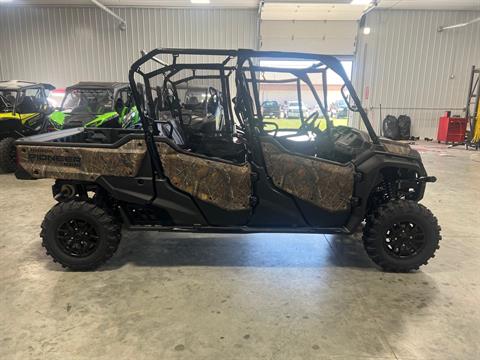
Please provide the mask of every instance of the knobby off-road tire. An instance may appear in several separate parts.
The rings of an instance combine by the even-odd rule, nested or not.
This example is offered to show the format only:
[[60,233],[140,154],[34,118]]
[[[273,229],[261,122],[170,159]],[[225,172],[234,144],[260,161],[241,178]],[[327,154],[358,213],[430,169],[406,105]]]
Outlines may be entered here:
[[370,258],[385,271],[396,272],[407,272],[418,269],[421,265],[426,265],[429,259],[433,258],[441,240],[440,229],[437,220],[430,210],[414,201],[399,200],[390,202],[381,206],[367,218],[363,239],[365,249]]
[[117,249],[121,238],[121,228],[114,218],[99,207],[91,203],[83,201],[70,201],[58,203],[47,213],[41,226],[42,245],[53,259],[64,267],[74,270],[93,270],[111,258]]
[[0,143],[0,172],[6,172],[8,173],[16,171],[16,150],[14,144],[15,138],[8,137],[1,140]]

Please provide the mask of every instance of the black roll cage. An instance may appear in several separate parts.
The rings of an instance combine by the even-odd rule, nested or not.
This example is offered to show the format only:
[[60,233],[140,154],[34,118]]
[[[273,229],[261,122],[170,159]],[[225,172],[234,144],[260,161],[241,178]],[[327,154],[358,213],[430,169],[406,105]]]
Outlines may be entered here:
[[47,97],[46,95],[45,88],[41,85],[37,85],[39,86],[30,86],[17,89],[0,89],[0,90],[5,91],[15,92],[15,101],[13,105],[12,106],[12,114],[16,114],[17,107],[19,104],[22,95],[21,95],[24,91],[32,89],[36,90],[40,90],[42,95],[42,98],[46,101]]
[[[233,111],[230,100],[229,77],[234,72],[237,91],[235,102],[235,114],[244,127],[248,139],[252,134],[251,129],[255,124],[248,123],[252,121],[262,122],[261,106],[258,85],[269,80],[260,79],[256,76],[256,72],[278,72],[289,73],[295,76],[291,81],[297,81],[297,92],[300,93],[300,82],[303,81],[311,91],[321,110],[327,122],[327,128],[332,126],[327,109],[327,88],[326,73],[329,68],[343,80],[342,96],[347,88],[354,105],[347,104],[351,110],[358,112],[373,143],[378,144],[379,140],[358,97],[352,84],[339,60],[335,56],[304,53],[273,51],[259,51],[246,49],[232,50],[159,48],[149,52],[133,63],[129,72],[129,80],[133,96],[139,112],[147,143],[149,148],[154,149],[154,137],[159,135],[159,131],[155,124],[155,111],[150,79],[159,75],[164,76],[164,87],[168,84],[174,87],[180,83],[195,79],[219,79],[225,92],[223,107],[227,116],[233,121]],[[303,60],[314,62],[311,66],[304,68],[288,68],[260,66],[256,64],[260,59]],[[222,56],[224,60],[213,63],[178,63],[179,55],[192,56]],[[322,74],[323,93],[324,97],[322,101],[308,76],[309,72]],[[134,75],[140,75],[144,82],[148,109],[144,109],[142,95],[138,90]],[[172,81],[172,77],[183,70],[192,70],[192,75],[177,81]],[[141,68],[150,60],[161,67],[147,72]],[[196,74],[196,70],[210,70],[219,71],[218,75],[213,76]],[[172,60],[170,64],[158,59],[157,55],[170,55]],[[300,105],[301,120],[304,121],[302,110]],[[252,86],[253,94],[249,90],[249,82]],[[232,60],[236,58],[236,64],[231,65]],[[291,79],[277,81],[286,82]],[[249,79],[246,74],[250,75]]]
[[61,105],[60,107],[63,112],[64,106],[64,104],[66,100],[68,95],[74,91],[82,91],[80,90],[90,91],[103,90],[107,92],[110,92],[112,97],[112,110],[114,106],[114,100],[116,96],[115,90],[114,89],[104,88],[97,88],[93,87],[89,88],[85,87],[80,88],[76,88],[73,86],[66,89],[64,99],[63,97]]
[[130,91],[133,95],[133,93],[130,88],[130,85],[124,84],[126,85],[115,87],[109,87],[111,88],[103,87],[96,87],[92,85],[91,87],[75,87],[75,85],[66,88],[65,95],[61,102],[60,109],[63,110],[64,108],[64,104],[67,98],[68,94],[74,91],[83,91],[81,90],[89,91],[104,90],[111,93],[112,99],[112,105],[110,110],[113,111],[115,110],[115,100],[117,99],[120,92],[125,90]]
[[13,104],[12,113],[15,114],[16,112],[16,107],[20,98],[21,92],[25,91],[29,89],[40,89],[42,92],[42,97],[46,100],[47,96],[46,91],[51,91],[55,89],[53,85],[46,83],[22,82],[24,84],[20,86],[13,85],[9,86],[5,86],[1,83],[6,83],[0,81],[0,91],[6,91],[15,92],[16,94],[15,99],[15,103]]

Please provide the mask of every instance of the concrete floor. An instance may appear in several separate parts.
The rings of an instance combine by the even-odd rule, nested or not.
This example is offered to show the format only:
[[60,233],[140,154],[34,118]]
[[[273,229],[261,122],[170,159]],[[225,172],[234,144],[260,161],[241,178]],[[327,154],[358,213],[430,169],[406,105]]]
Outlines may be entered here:
[[52,263],[40,246],[39,225],[46,211],[54,204],[50,192],[51,181],[18,182],[12,175],[0,175],[0,359],[320,359],[480,359],[480,255],[478,205],[480,190],[480,154],[433,144],[419,144],[429,173],[438,177],[440,181],[428,187],[424,203],[436,214],[443,229],[443,239],[437,257],[427,266],[412,274],[383,273],[374,267],[365,254],[358,236],[353,238],[316,235],[211,235],[126,233],[119,250],[112,260],[98,271],[89,273],[69,272]]

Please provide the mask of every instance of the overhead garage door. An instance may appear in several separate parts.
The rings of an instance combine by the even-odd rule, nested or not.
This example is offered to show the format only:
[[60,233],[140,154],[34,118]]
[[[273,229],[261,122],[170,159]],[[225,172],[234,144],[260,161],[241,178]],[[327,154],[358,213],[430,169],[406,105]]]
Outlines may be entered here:
[[273,50],[296,51],[319,53],[333,55],[354,55],[355,41],[357,33],[358,25],[357,21],[309,21],[287,20],[263,20],[261,24],[261,37],[260,46],[262,50]]
[[358,21],[362,15],[366,5],[352,5],[350,0],[337,0],[321,1],[304,1],[300,3],[296,3],[289,0],[266,0],[261,10],[261,35],[260,48],[266,50],[284,50],[319,53],[333,55],[353,55],[355,51],[355,44],[358,27]]

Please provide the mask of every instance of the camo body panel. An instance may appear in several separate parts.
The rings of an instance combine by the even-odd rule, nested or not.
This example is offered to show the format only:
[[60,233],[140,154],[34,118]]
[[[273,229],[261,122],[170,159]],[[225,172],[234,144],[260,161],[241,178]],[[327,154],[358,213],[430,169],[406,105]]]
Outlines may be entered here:
[[44,146],[22,145],[17,145],[17,150],[19,165],[34,178],[49,178],[69,180],[77,180],[94,181],[100,176],[136,176],[139,170],[146,153],[145,140],[132,140],[127,143],[117,148],[98,148],[76,147]]
[[286,192],[330,212],[335,212],[346,211],[350,209],[351,197],[353,193],[354,179],[354,166],[351,164],[343,166],[328,162],[317,158],[309,157],[305,157],[284,152],[281,148],[271,143],[266,142],[262,142],[262,148],[268,174],[271,178],[276,186]]
[[411,152],[411,148],[409,144],[404,143],[396,141],[391,141],[382,139],[381,142],[382,144],[388,152],[399,155],[409,155]]
[[251,170],[249,164],[237,165],[206,159],[193,155],[178,152],[169,145],[165,143],[157,143],[157,147],[165,176],[169,179],[172,185],[196,198],[224,209],[231,210],[244,210],[250,208],[251,184]]

